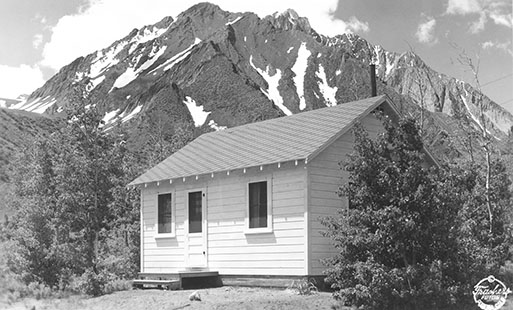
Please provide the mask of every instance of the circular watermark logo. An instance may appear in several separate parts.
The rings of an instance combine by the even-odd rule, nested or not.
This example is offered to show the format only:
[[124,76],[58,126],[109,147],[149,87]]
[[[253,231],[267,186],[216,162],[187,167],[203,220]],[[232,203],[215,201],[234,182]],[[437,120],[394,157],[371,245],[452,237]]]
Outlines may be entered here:
[[479,281],[474,287],[473,297],[480,309],[487,310],[496,310],[501,308],[506,302],[508,294],[512,292],[504,283],[497,279],[492,275],[491,275]]

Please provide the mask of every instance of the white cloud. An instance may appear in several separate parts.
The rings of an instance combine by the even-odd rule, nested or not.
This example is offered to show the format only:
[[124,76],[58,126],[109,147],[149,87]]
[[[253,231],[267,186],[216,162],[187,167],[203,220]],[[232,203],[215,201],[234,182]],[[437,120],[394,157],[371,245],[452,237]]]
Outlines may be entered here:
[[420,43],[431,44],[436,44],[438,41],[434,34],[434,30],[436,25],[436,20],[432,17],[427,17],[427,21],[420,23],[417,29],[417,31],[415,35],[417,39]]
[[505,26],[509,28],[513,28],[513,20],[511,11],[512,9],[512,5],[510,0],[448,0],[447,8],[445,13],[451,15],[457,15],[466,16],[470,15],[474,18],[478,17],[478,19],[470,23],[470,33],[478,33],[484,30],[487,20],[490,19],[497,25],[501,26]]
[[476,0],[448,0],[448,5],[446,11],[447,14],[460,15],[464,15],[472,13],[477,13],[481,11],[481,7],[480,3]]
[[17,67],[8,66],[0,64],[0,97],[15,98],[21,94],[29,94],[37,88],[43,85],[44,81],[42,71],[36,66],[29,66],[23,64]]
[[36,34],[33,38],[32,44],[35,49],[39,49],[39,48],[43,42],[43,35],[41,34]]
[[[118,39],[128,34],[132,29],[155,23],[166,16],[175,16],[198,2],[198,0],[171,1],[167,0],[124,0],[122,5],[116,0],[89,0],[88,4],[81,9],[78,14],[63,16],[52,29],[51,39],[44,45],[42,65],[50,67],[56,70],[77,58],[106,47]],[[233,12],[244,12],[249,11],[257,13],[261,17],[292,8],[300,15],[308,18],[313,28],[322,34],[333,35],[355,31],[368,31],[368,24],[360,21],[355,17],[346,22],[332,17],[337,8],[338,0],[300,1],[289,0],[279,1],[271,0],[249,1],[225,0],[212,0],[222,8],[221,9]]]
[[47,18],[39,13],[35,13],[37,14],[34,17],[34,21],[41,23],[42,25],[46,25],[48,21]]
[[481,12],[478,20],[471,24],[470,29],[471,33],[475,33],[474,34],[481,32],[483,30],[484,30],[487,19],[487,17],[485,12]]
[[351,16],[349,19],[348,23],[347,21],[347,27],[351,30],[355,32],[367,32],[370,30],[367,22],[363,22],[359,20],[354,16]]
[[513,52],[511,46],[511,42],[503,42],[493,41],[495,42],[489,41],[485,41],[487,42],[481,43],[481,47],[485,50],[495,49],[500,50],[510,55],[511,56],[513,56]]
[[502,13],[499,11],[494,11],[490,13],[490,17],[494,22],[495,24],[505,26],[511,28],[513,28],[513,18],[511,13],[507,14]]
[[481,44],[481,45],[483,49],[488,49],[493,47],[494,45],[494,43],[490,41],[487,41]]

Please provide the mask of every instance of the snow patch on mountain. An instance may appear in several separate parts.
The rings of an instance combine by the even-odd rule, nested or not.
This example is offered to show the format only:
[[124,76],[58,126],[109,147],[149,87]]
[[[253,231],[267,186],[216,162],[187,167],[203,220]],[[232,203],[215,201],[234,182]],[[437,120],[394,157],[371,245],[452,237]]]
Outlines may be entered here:
[[208,124],[211,128],[217,131],[224,130],[228,128],[225,126],[219,126],[214,120],[210,120]]
[[139,105],[127,115],[125,117],[125,112],[123,112],[120,116],[121,118],[121,122],[124,123],[135,117],[137,113],[138,114],[141,111],[143,106],[141,105]]
[[230,22],[228,22],[225,24],[226,26],[231,25],[235,23],[240,20],[243,16],[240,16],[238,17],[234,20]]
[[8,108],[13,109],[18,109],[41,114],[45,112],[48,108],[52,106],[56,103],[56,98],[50,98],[49,94],[48,96],[47,96],[43,98],[39,97],[32,101],[23,101],[17,104],[10,107]]
[[300,111],[306,109],[306,103],[304,95],[304,77],[306,72],[307,66],[307,62],[308,58],[312,53],[307,49],[305,41],[304,43],[303,41],[298,51],[298,54],[295,63],[291,69],[295,74],[294,81],[297,91],[298,96],[300,101],[299,106]]
[[110,92],[115,88],[121,88],[127,85],[132,81],[136,79],[137,75],[134,69],[130,67],[126,69],[126,71],[117,78],[109,92]]
[[[22,108],[27,102],[27,100],[22,100],[24,101],[20,101],[20,102],[9,107],[9,109],[22,109]],[[39,97],[38,99],[40,99]]]
[[39,97],[35,99],[37,100],[31,101],[27,101],[25,105],[19,108],[26,111],[33,111],[33,110],[38,108],[41,104],[44,104],[49,97],[50,96],[47,96],[43,98]]
[[19,109],[26,110],[26,111],[30,111],[34,109],[40,102],[40,101],[44,100],[43,101],[47,99],[48,97],[43,98],[39,97],[34,100],[34,101],[28,102],[27,103],[19,107]]
[[92,63],[89,70],[89,76],[95,78],[107,69],[119,63],[119,59],[116,57],[126,45],[127,43],[126,41],[122,41],[117,44],[105,52],[103,50],[97,52],[97,57]]
[[85,72],[76,72],[75,75],[74,82],[78,82],[83,80],[86,75]]
[[32,112],[41,114],[43,113],[49,108],[55,104],[57,100],[54,97],[53,99],[44,101],[36,107],[35,107],[31,110],[26,110]]
[[206,119],[211,112],[205,112],[202,105],[198,106],[194,100],[191,97],[187,96],[185,101],[183,101],[184,103],[187,107],[192,117],[196,127],[202,126],[205,123]]
[[395,66],[395,59],[393,59],[393,62],[390,56],[387,52],[386,59],[386,68],[385,77],[388,77],[391,73]]
[[95,88],[105,80],[105,76],[103,75],[102,75],[98,77],[89,81],[89,85],[88,83],[87,88],[88,91],[92,91]]
[[103,127],[104,126],[106,126],[115,121],[116,117],[118,114],[120,110],[121,109],[116,109],[116,110],[109,112],[106,113],[102,119],[102,120],[104,123]]
[[121,88],[129,84],[129,83],[137,78],[137,73],[133,66],[135,66],[138,62],[142,55],[143,54],[139,54],[132,62],[132,66],[127,68],[124,73],[119,76],[118,77],[114,83],[110,91],[109,92],[113,90],[115,88]]
[[160,48],[152,49],[152,50],[148,56],[149,58],[145,63],[138,68],[138,74],[149,68],[163,55],[167,48],[168,47],[164,46]]
[[139,33],[130,40],[131,45],[129,51],[129,53],[131,53],[136,49],[138,45],[149,41],[154,39],[160,36],[164,33],[171,27],[172,23],[167,27],[163,28],[159,28],[154,26],[150,27],[145,27],[142,33],[143,34]]
[[170,69],[176,64],[180,62],[188,56],[193,48],[201,42],[200,38],[195,38],[195,39],[194,43],[189,46],[188,48],[169,59],[168,60],[151,71],[150,72],[150,73],[154,73],[158,70],[163,68],[164,72]]
[[270,68],[267,65],[265,71],[260,69],[254,65],[253,61],[253,57],[251,54],[249,61],[251,65],[264,79],[268,85],[268,91],[261,89],[264,93],[269,99],[269,100],[273,101],[275,105],[279,107],[282,112],[286,115],[292,115],[292,112],[288,108],[283,105],[283,99],[279,92],[278,88],[279,82],[281,78],[281,70],[276,69],[276,73],[271,77],[269,73]]
[[[145,70],[152,66],[165,51],[166,47],[165,46],[157,50],[157,52],[152,51],[148,56],[149,57],[139,68],[135,69],[132,67],[128,67],[124,73],[117,78],[109,92],[110,92],[115,88],[121,88],[127,85],[134,80]],[[138,63],[142,55],[141,53],[133,62],[134,67]]]
[[337,87],[333,87],[329,86],[324,68],[323,68],[322,64],[319,64],[319,68],[317,72],[316,70],[316,75],[321,81],[318,85],[321,92],[322,93],[325,100],[327,106],[333,106],[337,104],[336,97],[336,93],[338,89]]
[[[473,114],[466,100],[464,95],[460,95],[460,97],[462,100],[469,114],[474,121],[481,129],[482,131],[483,127],[481,123],[477,117],[473,115]],[[464,88],[465,93],[468,94],[468,93]]]

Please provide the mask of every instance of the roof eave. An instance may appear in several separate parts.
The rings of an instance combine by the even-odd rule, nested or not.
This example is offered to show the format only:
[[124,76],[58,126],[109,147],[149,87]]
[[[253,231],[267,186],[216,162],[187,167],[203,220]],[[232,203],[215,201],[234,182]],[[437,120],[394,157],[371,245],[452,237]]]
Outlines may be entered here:
[[159,182],[163,182],[171,180],[175,180],[184,178],[199,177],[208,175],[213,174],[222,174],[239,170],[248,169],[263,166],[269,166],[282,164],[290,162],[296,162],[303,161],[307,162],[307,157],[301,157],[297,158],[288,159],[283,161],[266,163],[241,167],[239,167],[227,170],[221,170],[198,174],[192,174],[168,178],[164,178],[159,180],[154,180],[148,181],[138,180],[141,178],[139,177],[135,179],[126,186],[129,187],[133,187],[140,186],[144,184]]

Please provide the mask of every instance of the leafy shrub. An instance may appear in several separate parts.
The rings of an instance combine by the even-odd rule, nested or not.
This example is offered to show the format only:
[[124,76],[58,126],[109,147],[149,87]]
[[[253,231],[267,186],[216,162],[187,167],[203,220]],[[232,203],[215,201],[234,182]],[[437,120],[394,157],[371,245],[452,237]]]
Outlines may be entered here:
[[312,280],[302,279],[300,280],[294,280],[287,288],[287,289],[296,293],[299,295],[309,295],[318,293],[318,289],[316,285],[315,284],[315,280]]
[[349,198],[349,208],[340,210],[338,217],[331,217],[323,220],[323,224],[327,227],[326,236],[332,239],[339,253],[325,261],[328,267],[326,271],[327,280],[335,290],[334,296],[345,304],[370,309],[455,309],[472,300],[471,294],[473,285],[489,274],[496,274],[507,257],[507,249],[511,242],[508,232],[505,214],[511,195],[508,189],[510,183],[501,162],[493,162],[494,175],[490,182],[492,190],[494,222],[490,224],[483,197],[484,179],[479,167],[471,165],[471,168],[437,167],[425,168],[423,157],[423,144],[414,120],[403,120],[395,127],[388,121],[384,122],[386,132],[374,142],[360,125],[355,126],[355,150],[344,167],[348,174],[349,183],[341,188],[340,195]]
[[71,282],[70,287],[72,291],[88,295],[94,296],[98,296],[103,294],[105,286],[107,282],[107,276],[103,273],[98,274],[94,272],[90,267],[79,277],[74,277]]
[[511,261],[506,261],[506,263],[500,269],[498,278],[509,288],[513,287],[513,262]]
[[53,290],[49,287],[42,283],[32,282],[27,287],[28,291],[27,295],[33,297],[37,299],[42,299],[50,297],[55,295]]

